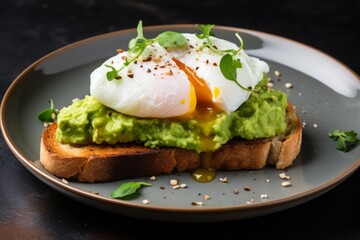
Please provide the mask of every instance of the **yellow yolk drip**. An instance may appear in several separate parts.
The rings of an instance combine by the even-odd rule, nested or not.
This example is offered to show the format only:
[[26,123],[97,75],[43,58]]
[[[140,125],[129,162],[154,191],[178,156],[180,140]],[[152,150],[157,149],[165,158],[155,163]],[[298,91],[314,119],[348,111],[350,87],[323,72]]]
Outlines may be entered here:
[[[198,121],[202,129],[202,133],[200,136],[200,145],[203,152],[201,154],[202,166],[198,168],[193,171],[192,176],[196,181],[201,182],[209,182],[215,178],[216,173],[211,167],[211,163],[213,152],[215,148],[215,144],[211,135],[211,131],[217,115],[221,111],[214,104],[212,100],[213,95],[210,89],[204,80],[198,77],[195,71],[184,64],[178,60],[174,58],[174,62],[176,63],[180,70],[184,71],[192,85],[192,91],[194,88],[196,97],[195,101],[191,98],[191,102],[190,106],[191,110],[196,105],[195,111],[191,111],[191,115],[186,115],[186,117],[190,117]],[[216,97],[220,94],[220,90],[216,87],[214,90],[215,96]],[[194,96],[192,92],[190,96]]]
[[205,81],[197,76],[195,71],[178,60],[174,58],[173,57],[173,61],[178,65],[179,69],[185,72],[189,80],[192,84],[195,89],[196,97],[198,102],[201,103],[205,104],[209,106],[213,106],[214,105],[212,101],[212,93]]

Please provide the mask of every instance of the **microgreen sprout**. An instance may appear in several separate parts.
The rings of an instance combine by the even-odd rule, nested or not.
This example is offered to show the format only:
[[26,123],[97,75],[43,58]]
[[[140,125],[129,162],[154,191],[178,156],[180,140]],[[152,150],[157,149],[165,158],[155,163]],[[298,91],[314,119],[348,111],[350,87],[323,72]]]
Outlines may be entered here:
[[220,69],[224,77],[229,80],[233,81],[241,88],[248,91],[251,91],[251,89],[246,88],[240,84],[237,80],[237,69],[242,68],[242,64],[240,60],[237,56],[242,49],[244,44],[242,39],[238,33],[235,34],[240,43],[239,49],[232,49],[220,50],[213,46],[210,39],[210,36],[214,36],[212,29],[215,25],[211,24],[207,24],[205,25],[197,25],[197,28],[203,32],[201,34],[197,33],[196,36],[200,39],[204,39],[205,41],[199,50],[202,50],[207,47],[214,52],[218,54],[224,54],[220,61]]
[[156,38],[150,39],[144,38],[143,30],[142,21],[140,20],[137,27],[137,37],[130,40],[128,53],[132,54],[131,60],[126,60],[123,65],[120,69],[116,69],[110,65],[104,65],[107,67],[111,69],[111,70],[107,72],[106,76],[109,81],[116,79],[120,79],[119,72],[121,72],[124,68],[128,66],[141,56],[147,47],[157,41],[162,47],[170,49],[173,48],[183,48],[187,44],[187,40],[181,33],[170,31],[166,31],[160,34]]

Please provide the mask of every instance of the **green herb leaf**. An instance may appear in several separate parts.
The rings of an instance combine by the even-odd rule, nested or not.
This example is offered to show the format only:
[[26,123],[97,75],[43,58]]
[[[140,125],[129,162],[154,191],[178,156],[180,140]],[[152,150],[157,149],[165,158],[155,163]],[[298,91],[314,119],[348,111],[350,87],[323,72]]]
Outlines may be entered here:
[[106,67],[111,68],[111,71],[108,71],[106,75],[108,80],[111,81],[115,79],[117,76],[118,78],[118,73],[117,71],[113,66],[109,65],[105,65]]
[[196,25],[197,28],[202,31],[202,34],[196,33],[196,36],[200,39],[205,39],[210,37],[208,36],[215,36],[215,34],[211,31],[212,29],[215,25],[213,24],[206,24],[204,25]]
[[144,182],[127,182],[120,185],[120,186],[111,193],[111,197],[114,198],[121,198],[132,195],[133,194],[139,189],[143,186],[151,186],[151,184]]
[[187,43],[185,36],[180,33],[171,31],[167,31],[158,35],[155,39],[162,47],[167,48],[183,48]]
[[353,131],[341,131],[338,129],[336,129],[328,134],[330,138],[335,139],[333,140],[337,141],[336,149],[346,152],[350,150],[351,148],[355,146],[356,143],[360,141],[359,137],[358,139],[357,137],[357,133],[352,130]]
[[222,58],[220,62],[220,69],[224,77],[229,80],[236,81],[237,79],[237,68],[241,68],[242,66],[242,65],[239,59],[235,59],[229,54],[225,54]]
[[141,19],[138,23],[137,30],[137,34],[138,34],[136,38],[130,40],[128,45],[129,49],[132,49],[134,46],[138,44],[139,40],[144,40],[144,41],[146,40],[143,34],[143,29],[142,22]]
[[38,116],[38,119],[43,122],[54,122],[57,116],[57,112],[54,108],[53,100],[51,98],[50,101],[50,108],[48,109],[43,110]]

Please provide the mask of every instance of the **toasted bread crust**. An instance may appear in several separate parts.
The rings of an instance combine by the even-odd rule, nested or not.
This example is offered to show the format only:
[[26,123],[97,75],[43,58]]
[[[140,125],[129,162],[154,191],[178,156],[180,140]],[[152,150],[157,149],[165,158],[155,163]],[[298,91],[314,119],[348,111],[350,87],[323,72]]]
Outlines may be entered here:
[[[66,144],[62,144],[56,141],[56,132],[57,124],[55,123],[43,130],[41,141],[40,150],[40,160],[42,164],[48,171],[56,176],[63,178],[71,178],[81,182],[103,182],[131,178],[150,176],[162,174],[168,174],[174,171],[180,172],[191,171],[197,168],[201,165],[201,159],[199,154],[195,151],[177,148],[162,148],[154,149],[135,144],[97,145],[77,146]],[[293,106],[289,104],[287,108],[287,115],[288,127],[285,133],[276,137],[257,140],[252,141],[236,138],[223,145],[219,149],[214,152],[210,167],[216,170],[260,169],[267,165],[274,165],[278,169],[283,169],[291,165],[300,151],[302,138],[302,130],[300,119]]]

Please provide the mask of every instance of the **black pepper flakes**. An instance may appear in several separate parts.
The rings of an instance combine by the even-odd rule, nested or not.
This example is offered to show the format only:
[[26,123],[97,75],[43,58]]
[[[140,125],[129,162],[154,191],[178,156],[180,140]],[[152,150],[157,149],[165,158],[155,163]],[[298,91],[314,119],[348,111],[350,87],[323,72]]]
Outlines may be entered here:
[[147,62],[152,60],[152,56],[148,56],[146,57],[141,61],[146,62]]
[[252,189],[250,187],[246,186],[244,188],[245,191],[250,191]]

